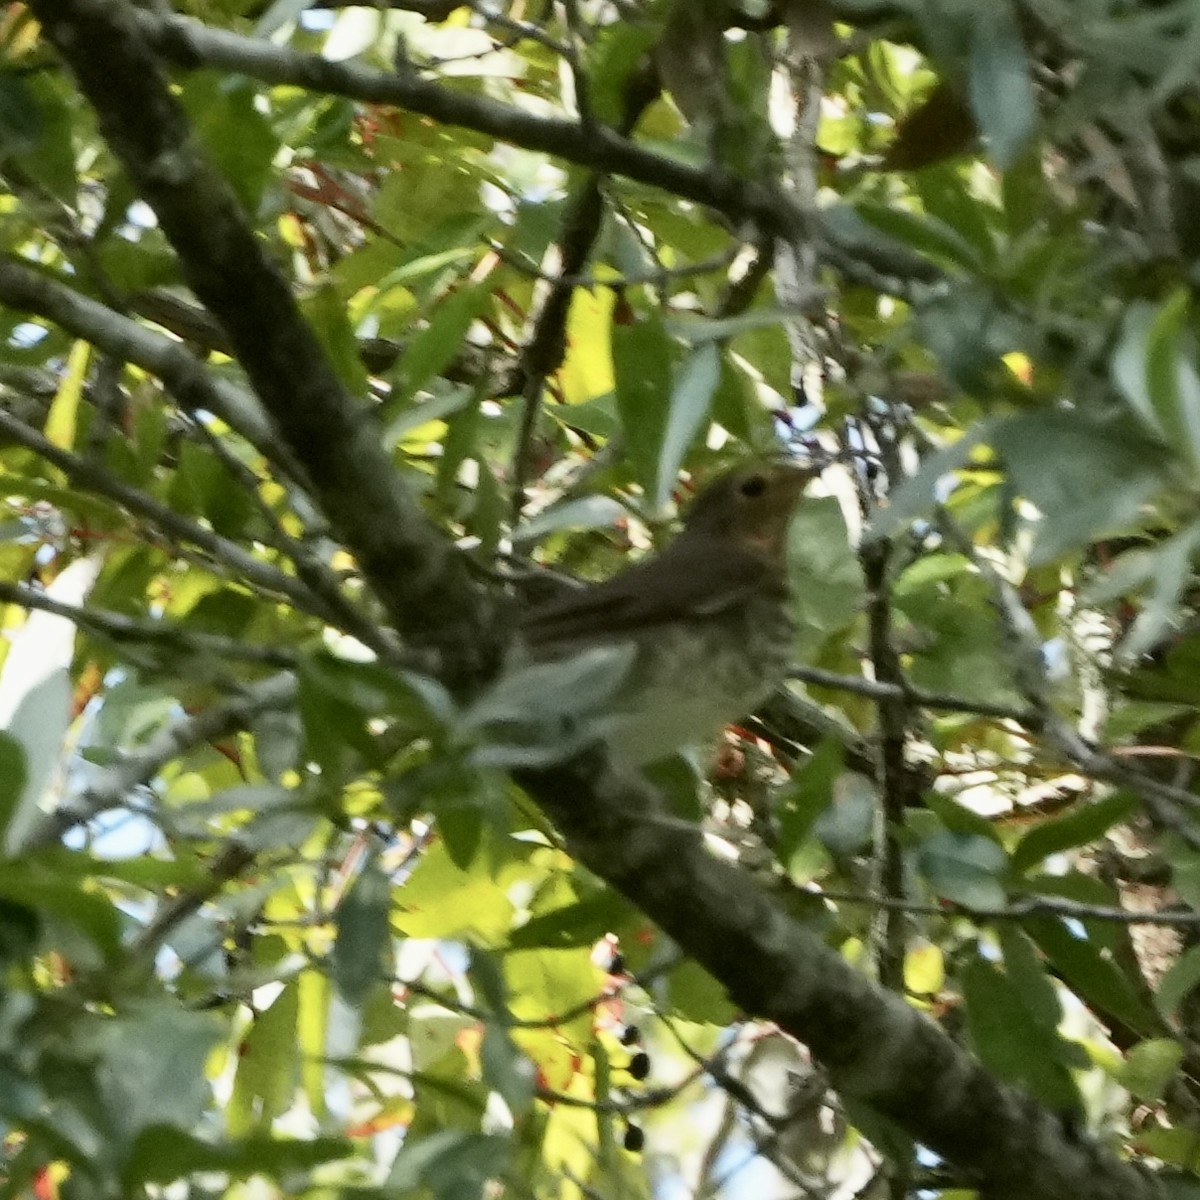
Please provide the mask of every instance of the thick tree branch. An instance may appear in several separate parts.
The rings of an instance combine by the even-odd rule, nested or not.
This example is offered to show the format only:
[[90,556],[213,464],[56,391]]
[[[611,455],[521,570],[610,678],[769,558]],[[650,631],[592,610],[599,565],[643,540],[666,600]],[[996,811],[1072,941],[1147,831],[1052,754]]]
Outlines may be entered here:
[[154,210],[164,233],[179,255],[188,284],[224,327],[241,363],[290,450],[305,463],[315,494],[403,634],[441,652],[447,683],[461,688],[491,668],[495,647],[481,631],[495,628],[487,592],[473,581],[463,559],[421,513],[381,448],[368,408],[345,393],[315,335],[300,314],[285,277],[255,235],[227,184],[206,158],[131,5],[107,0],[36,0],[31,6],[98,112],[103,132],[139,192]]
[[736,221],[751,220],[765,233],[795,239],[808,238],[820,242],[822,256],[852,278],[882,284],[885,291],[906,295],[913,281],[932,283],[943,278],[940,269],[895,243],[890,246],[848,238],[814,212],[804,210],[778,188],[738,178],[717,167],[697,168],[640,147],[606,125],[543,116],[424,80],[413,72],[383,73],[352,62],[337,62],[207,26],[179,15],[159,16],[143,9],[137,17],[144,34],[164,56],[182,67],[214,66],[241,73],[271,84],[285,84],[404,109],[447,124],[466,128],[606,174],[624,177],[697,202]]
[[842,1094],[866,1103],[960,1168],[992,1200],[1140,1200],[1162,1194],[1150,1177],[1066,1128],[1058,1116],[1012,1088],[1000,1084],[934,1024],[899,997],[876,987],[802,924],[783,915],[744,871],[707,853],[700,832],[646,817],[653,797],[604,773],[603,764],[589,757],[548,771],[523,773],[522,780],[568,838],[569,847],[583,863],[613,884],[726,986],[732,1000],[746,1011],[771,1020],[809,1046]]
[[[858,973],[816,935],[778,909],[746,873],[710,855],[698,830],[646,815],[654,799],[626,780],[615,780],[592,755],[522,779],[562,830],[582,862],[618,888],[726,986],[735,1001],[807,1043],[842,1093],[870,1105],[968,1173],[992,1200],[1139,1200],[1160,1194],[1152,1180],[1091,1142],[1069,1133],[1055,1114],[997,1082],[932,1022]],[[490,615],[453,553],[402,490],[359,409],[341,389],[306,325],[300,320],[285,280],[265,256],[224,184],[201,157],[132,11],[118,0],[31,0],[31,6],[95,103],[106,135],[184,262],[190,285],[221,321],[264,403],[313,479],[318,495],[402,629],[432,644],[475,646]],[[799,217],[768,189],[688,170],[600,131],[589,147],[572,122],[547,122],[501,109],[496,132],[522,130],[537,138],[554,129],[557,143],[542,148],[601,170],[623,172],[636,163],[659,174],[651,181],[719,209],[789,229]],[[336,91],[350,79],[389,85],[383,102],[421,101],[431,116],[453,121],[465,111],[492,121],[499,107],[415,80],[389,77],[249,43],[269,79]],[[158,44],[196,63],[187,30],[229,46],[230,38],[177,19],[143,19],[168,33]],[[450,682],[461,682],[471,669],[450,655]],[[247,54],[245,39],[231,39],[238,56]],[[279,67],[303,67],[296,79]],[[212,57],[211,63],[247,69]]]
[[[6,258],[0,258],[0,302],[10,309],[39,315],[123,362],[133,363],[157,376],[182,407],[190,411],[205,409],[220,417],[266,455],[279,459],[277,433],[254,397],[223,380],[214,378],[186,348],[84,295],[42,271]],[[286,459],[280,465],[289,470]]]
[[282,84],[403,108],[446,124],[469,128],[523,148],[546,153],[603,174],[620,175],[699,203],[737,219],[751,219],[767,230],[797,236],[811,231],[812,220],[778,190],[713,169],[702,170],[635,145],[608,126],[595,124],[588,130],[575,120],[538,116],[521,109],[424,80],[411,71],[388,73],[349,62],[337,62],[207,26],[187,16],[161,16],[143,10],[136,16],[141,32],[163,56],[181,67],[211,66],[239,72],[272,84]]

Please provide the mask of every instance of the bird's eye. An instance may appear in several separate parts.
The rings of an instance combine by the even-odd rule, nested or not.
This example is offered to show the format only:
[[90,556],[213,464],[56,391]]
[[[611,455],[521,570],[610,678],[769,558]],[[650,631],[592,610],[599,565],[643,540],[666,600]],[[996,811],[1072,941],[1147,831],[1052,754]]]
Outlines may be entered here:
[[759,497],[765,492],[767,485],[765,477],[759,474],[749,476],[739,486],[739,490],[742,495],[751,499]]

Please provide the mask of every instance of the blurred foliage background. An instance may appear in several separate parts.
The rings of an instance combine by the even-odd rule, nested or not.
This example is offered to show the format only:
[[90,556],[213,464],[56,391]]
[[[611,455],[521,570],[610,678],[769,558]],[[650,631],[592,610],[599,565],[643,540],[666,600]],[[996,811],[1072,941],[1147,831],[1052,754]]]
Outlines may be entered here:
[[[520,0],[504,3],[188,0],[127,10],[358,408],[358,425],[487,587],[520,599],[556,572],[601,579],[660,541],[696,484],[742,456],[785,448],[831,462],[791,531],[797,671],[788,691],[700,755],[657,772],[671,805],[858,969],[936,1019],[988,1067],[1111,1147],[1189,1180],[1200,1168],[1200,828],[1195,819],[1200,696],[1200,371],[1197,366],[1200,9],[1190,0],[744,0]],[[195,299],[167,240],[38,23],[56,5],[12,3],[0,12],[0,603],[0,823],[0,1111],[4,1195],[45,1197],[429,1195],[442,1200],[511,1197],[969,1196],[976,1182],[832,1092],[801,1044],[747,1014],[619,894],[579,865],[507,772],[524,761],[475,702],[399,649],[376,598],[256,400],[224,327]],[[522,699],[549,718],[578,701],[578,679]]]

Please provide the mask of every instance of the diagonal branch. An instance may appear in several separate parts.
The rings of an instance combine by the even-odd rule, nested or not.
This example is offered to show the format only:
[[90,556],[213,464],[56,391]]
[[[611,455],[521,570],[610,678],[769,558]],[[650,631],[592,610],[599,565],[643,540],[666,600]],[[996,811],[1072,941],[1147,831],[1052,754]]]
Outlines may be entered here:
[[465,560],[423,515],[381,447],[369,409],[345,392],[317,338],[300,313],[285,276],[257,238],[227,183],[205,156],[131,5],[111,0],[35,0],[31,7],[96,110],[105,136],[135,186],[155,212],[163,232],[176,250],[189,286],[223,326],[242,365],[290,451],[304,462],[315,494],[400,631],[418,643],[441,652],[446,682],[461,689],[493,667],[495,634],[482,638],[479,631],[496,627],[488,592],[469,575]]
[[286,706],[294,701],[297,685],[295,676],[289,671],[247,686],[239,695],[194,715],[189,714],[167,725],[141,748],[126,755],[73,795],[32,832],[21,849],[26,852],[55,844],[66,831],[128,801],[130,793],[139,787],[148,785],[167,763],[199,745],[218,739],[246,726],[263,712]]
[[[0,300],[5,307],[43,317],[121,361],[133,363],[157,376],[185,410],[205,409],[219,416],[269,458],[280,460],[277,432],[252,396],[229,383],[213,377],[197,358],[176,342],[154,332],[73,289],[47,273],[0,256]],[[279,463],[291,475],[295,464]]]
[[127,643],[160,647],[183,655],[210,656],[278,667],[294,667],[298,658],[295,654],[281,647],[261,645],[222,635],[188,629],[163,620],[136,619],[119,612],[81,607],[60,602],[43,592],[27,585],[0,580],[0,603],[10,604],[63,617],[92,636],[118,644]]
[[585,129],[579,121],[543,116],[422,79],[414,71],[380,72],[353,62],[338,62],[208,26],[186,16],[153,14],[143,9],[137,16],[137,28],[166,59],[186,68],[209,66],[242,73],[272,84],[283,84],[405,109],[444,123],[464,127],[531,150],[540,151],[604,174],[620,175],[694,201],[739,220],[751,219],[766,230],[803,237],[813,220],[778,189],[742,179],[718,169],[699,169],[634,144],[609,126],[594,122]]
[[802,923],[787,917],[743,870],[708,853],[699,831],[646,817],[653,795],[605,772],[595,755],[562,766],[521,775],[521,780],[564,833],[577,859],[615,886],[726,987],[731,999],[745,1011],[769,1020],[810,1047],[840,1093],[893,1120],[926,1147],[957,1165],[993,1200],[1148,1200],[1159,1193],[1149,1176],[1063,1125],[1060,1117],[1013,1088],[1000,1084],[935,1024],[896,995],[874,985]]
[[[1068,1196],[1089,1200],[1148,1200],[1157,1190],[1145,1174],[1064,1126],[1057,1115],[995,1080],[933,1023],[896,996],[879,990],[810,930],[777,907],[746,872],[709,854],[699,830],[646,816],[654,801],[645,788],[613,777],[593,755],[521,778],[586,865],[621,891],[725,985],[735,1002],[806,1042],[844,1095],[863,1101],[961,1168],[995,1200],[1044,1200]],[[454,643],[467,656],[487,627],[488,605],[449,546],[400,487],[359,407],[345,394],[296,309],[285,279],[266,257],[225,185],[201,157],[133,10],[119,0],[30,0],[31,7],[97,107],[105,135],[177,250],[192,288],[221,321],[264,404],[297,457],[304,461],[321,501],[404,631],[448,650],[447,681],[462,685],[481,665],[453,654]],[[717,196],[745,215],[779,220],[770,191],[716,178]],[[645,153],[600,130],[587,165],[617,172]],[[487,103],[408,79],[412,97],[429,99],[431,115]],[[715,179],[650,155],[686,197]],[[311,83],[335,86],[361,68],[313,60]],[[572,145],[571,161],[581,156],[578,124],[552,123]],[[271,70],[282,60],[276,47],[256,49]],[[536,133],[548,123],[529,117]]]
[[164,57],[184,68],[211,66],[241,73],[271,84],[282,84],[404,109],[446,124],[474,130],[529,150],[540,151],[599,173],[623,177],[697,202],[736,221],[752,221],[762,233],[792,240],[809,239],[818,244],[819,253],[853,280],[869,280],[890,292],[907,295],[913,282],[934,283],[944,278],[940,269],[896,242],[884,244],[877,238],[864,239],[837,228],[817,211],[803,208],[779,188],[736,177],[718,166],[699,168],[639,146],[606,124],[535,115],[525,110],[425,80],[412,71],[382,72],[351,62],[338,62],[208,26],[187,17],[139,10],[137,20],[143,34]]
[[215,533],[113,475],[100,464],[61,449],[44,436],[0,408],[0,435],[32,451],[62,471],[78,487],[110,499],[166,536],[196,546],[249,583],[286,598],[298,609],[318,616],[336,625],[337,620],[301,581],[245,550],[240,544]]

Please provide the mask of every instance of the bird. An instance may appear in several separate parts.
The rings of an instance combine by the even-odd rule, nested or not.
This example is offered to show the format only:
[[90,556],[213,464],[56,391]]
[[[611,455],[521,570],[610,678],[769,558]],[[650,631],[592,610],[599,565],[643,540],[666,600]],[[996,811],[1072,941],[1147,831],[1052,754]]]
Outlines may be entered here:
[[627,652],[627,672],[604,702],[603,720],[597,725],[614,767],[640,769],[717,734],[728,723],[747,715],[783,681],[790,659],[795,626],[790,618],[785,551],[790,521],[806,485],[818,472],[783,458],[744,462],[718,477],[697,495],[684,515],[682,532],[663,550],[604,581],[583,586],[530,608],[519,624],[517,660],[549,664],[607,648]]

